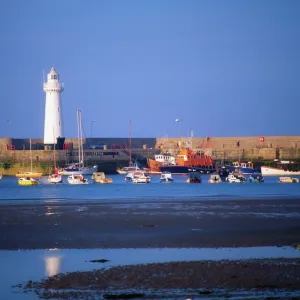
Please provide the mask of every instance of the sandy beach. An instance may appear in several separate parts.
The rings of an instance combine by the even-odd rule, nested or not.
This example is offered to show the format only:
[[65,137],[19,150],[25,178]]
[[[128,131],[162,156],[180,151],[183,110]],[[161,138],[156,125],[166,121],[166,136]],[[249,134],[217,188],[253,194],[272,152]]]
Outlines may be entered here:
[[221,247],[289,245],[300,244],[300,199],[283,199],[273,199],[250,200],[232,200],[212,201],[208,200],[186,201],[163,201],[159,202],[143,201],[117,201],[90,203],[81,202],[73,203],[17,204],[0,204],[0,249],[10,250],[19,249],[70,248],[137,248],[160,247]]

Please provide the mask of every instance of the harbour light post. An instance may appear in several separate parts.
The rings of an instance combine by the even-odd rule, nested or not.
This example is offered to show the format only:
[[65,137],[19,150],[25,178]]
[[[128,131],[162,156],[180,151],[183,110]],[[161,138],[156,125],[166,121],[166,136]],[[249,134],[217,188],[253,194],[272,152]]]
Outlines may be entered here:
[[178,136],[180,139],[181,133],[181,122],[182,120],[178,118],[176,119],[175,120],[175,121],[178,125]]
[[45,116],[44,133],[44,144],[52,145],[57,143],[57,137],[63,137],[63,126],[62,113],[61,96],[60,96],[64,89],[64,85],[59,80],[59,75],[56,71],[53,66],[47,76],[47,82],[44,82],[43,89],[46,94]]
[[97,122],[94,120],[92,120],[91,123],[91,139],[93,136],[93,123]]

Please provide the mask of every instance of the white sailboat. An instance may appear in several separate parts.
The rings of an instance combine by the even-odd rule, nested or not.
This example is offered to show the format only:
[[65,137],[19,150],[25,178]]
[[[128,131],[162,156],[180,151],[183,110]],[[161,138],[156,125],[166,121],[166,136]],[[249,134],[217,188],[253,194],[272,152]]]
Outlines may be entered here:
[[73,175],[91,175],[98,170],[98,166],[89,167],[85,167],[84,164],[84,156],[82,138],[82,119],[81,115],[82,113],[80,109],[77,110],[77,115],[78,135],[78,163],[73,164],[67,167],[60,171],[59,172],[60,175],[68,175],[66,176]]
[[30,153],[31,171],[29,172],[19,173],[15,175],[19,178],[18,180],[18,184],[22,186],[27,186],[38,185],[39,183],[40,182],[33,177],[39,177],[43,174],[41,173],[32,172],[32,156],[31,137],[30,139]]
[[49,183],[54,184],[62,183],[63,181],[62,175],[58,174],[58,170],[56,168],[56,164],[55,147],[55,143],[53,144],[54,150],[53,156],[54,160],[54,167],[53,174],[49,175],[48,180]]

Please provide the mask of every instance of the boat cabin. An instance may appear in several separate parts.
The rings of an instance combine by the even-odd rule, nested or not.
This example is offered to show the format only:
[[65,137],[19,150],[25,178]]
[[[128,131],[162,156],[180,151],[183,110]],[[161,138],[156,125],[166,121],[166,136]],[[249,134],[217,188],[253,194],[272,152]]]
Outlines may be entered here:
[[163,153],[165,154],[158,154],[153,157],[155,157],[155,161],[163,163],[165,165],[175,165],[176,163],[175,157],[168,153]]
[[233,167],[240,168],[238,167],[243,168],[253,168],[253,163],[251,162],[233,162]]

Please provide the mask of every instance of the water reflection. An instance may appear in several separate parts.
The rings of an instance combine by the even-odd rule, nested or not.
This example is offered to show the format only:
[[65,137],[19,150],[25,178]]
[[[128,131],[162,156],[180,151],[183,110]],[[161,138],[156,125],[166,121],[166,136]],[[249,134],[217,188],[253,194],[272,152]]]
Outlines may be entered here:
[[60,212],[57,212],[57,206],[45,206],[45,216],[56,215],[56,214],[60,214]]
[[45,275],[50,277],[56,275],[60,273],[61,265],[61,256],[57,255],[55,256],[51,256],[45,257]]

